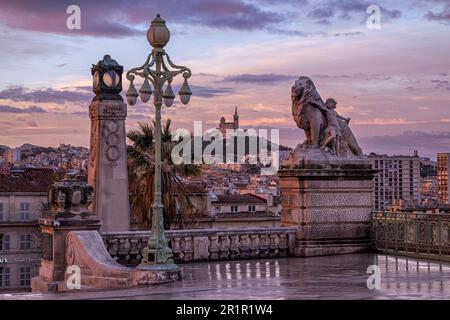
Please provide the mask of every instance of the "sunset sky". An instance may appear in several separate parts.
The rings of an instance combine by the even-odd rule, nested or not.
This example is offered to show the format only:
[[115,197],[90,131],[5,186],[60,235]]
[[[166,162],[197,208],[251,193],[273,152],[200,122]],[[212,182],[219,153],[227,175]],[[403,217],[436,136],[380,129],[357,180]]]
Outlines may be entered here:
[[[334,97],[338,102],[338,112],[353,119],[350,124],[365,152],[382,152],[390,154],[411,154],[416,147],[421,155],[434,157],[436,152],[450,152],[450,0],[387,0],[374,2],[362,0],[283,0],[222,0],[94,1],[90,0],[50,1],[0,1],[0,145],[17,146],[27,143],[56,147],[60,142],[87,146],[89,141],[89,121],[87,110],[92,97],[90,67],[108,53],[127,70],[143,64],[151,49],[145,35],[150,22],[158,12],[166,20],[172,36],[166,48],[174,63],[190,67],[194,73],[190,82],[193,93],[190,105],[164,109],[163,118],[171,118],[175,127],[192,129],[194,120],[203,120],[205,128],[216,127],[222,114],[229,122],[237,105],[242,127],[265,128],[279,128],[281,144],[293,146],[304,140],[303,131],[296,127],[291,115],[290,87],[299,75],[311,76],[323,99]],[[147,121],[153,117],[154,107],[140,103],[128,110],[127,127],[135,127],[138,121]],[[76,3],[81,9],[81,30],[66,29],[66,7]],[[366,28],[367,7],[373,4],[381,6],[381,30]],[[173,90],[178,92],[179,82]]]

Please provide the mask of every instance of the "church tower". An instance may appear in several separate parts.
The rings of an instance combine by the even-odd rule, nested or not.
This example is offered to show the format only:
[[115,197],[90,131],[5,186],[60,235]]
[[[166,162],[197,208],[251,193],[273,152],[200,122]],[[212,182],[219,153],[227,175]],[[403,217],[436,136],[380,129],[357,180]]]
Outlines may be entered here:
[[237,112],[237,108],[236,106],[235,111],[233,118],[233,129],[237,130],[238,128],[239,130],[239,117]]

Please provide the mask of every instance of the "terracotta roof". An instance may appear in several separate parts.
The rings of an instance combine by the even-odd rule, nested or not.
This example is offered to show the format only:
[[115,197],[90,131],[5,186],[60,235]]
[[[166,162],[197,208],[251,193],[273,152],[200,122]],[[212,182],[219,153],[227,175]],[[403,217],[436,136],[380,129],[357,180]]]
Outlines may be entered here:
[[249,194],[237,195],[217,195],[217,201],[214,201],[214,203],[233,204],[237,203],[250,204],[265,204],[268,202],[263,198],[259,197],[253,194],[247,193]]
[[0,174],[0,192],[47,192],[50,185],[54,182],[52,177],[53,173],[53,169],[35,168],[27,168],[17,171],[12,171],[11,174]]

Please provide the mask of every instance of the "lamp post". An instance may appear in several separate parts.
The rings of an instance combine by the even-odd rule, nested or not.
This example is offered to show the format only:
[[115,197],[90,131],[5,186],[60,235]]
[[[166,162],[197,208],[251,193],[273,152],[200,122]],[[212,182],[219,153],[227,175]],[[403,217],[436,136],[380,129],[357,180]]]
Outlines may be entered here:
[[[163,48],[168,42],[170,38],[170,33],[163,19],[159,15],[152,21],[147,33],[147,39],[153,48],[151,52],[142,66],[129,70],[126,75],[127,79],[131,82],[129,88],[126,94],[128,104],[132,106],[136,103],[138,95],[144,103],[149,101],[153,92],[155,111],[155,127],[156,131],[155,142],[155,178],[154,199],[152,205],[153,210],[151,234],[147,246],[142,252],[143,258],[138,268],[144,270],[176,270],[177,268],[173,261],[173,253],[169,246],[164,230],[162,194],[161,189],[161,110],[163,101],[167,108],[172,106],[175,96],[171,86],[174,77],[178,75],[182,74],[184,81],[179,93],[181,102],[186,105],[189,102],[191,94],[187,79],[191,77],[191,70],[187,67],[175,65]],[[144,78],[144,81],[138,93],[133,83],[136,77]],[[167,83],[164,92],[163,87]],[[154,89],[152,92],[152,85]]]

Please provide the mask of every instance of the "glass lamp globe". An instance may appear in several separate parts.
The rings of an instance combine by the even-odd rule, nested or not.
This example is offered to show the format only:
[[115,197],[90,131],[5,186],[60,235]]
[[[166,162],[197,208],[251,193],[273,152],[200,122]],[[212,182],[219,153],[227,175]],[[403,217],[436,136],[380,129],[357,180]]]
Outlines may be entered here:
[[166,26],[165,22],[166,21],[161,18],[159,14],[157,14],[157,17],[153,20],[152,21],[150,26],[147,32],[147,39],[153,48],[163,48],[167,43],[170,39],[170,32]]
[[164,103],[166,106],[167,107],[171,107],[173,105],[174,99],[175,98],[168,98],[164,97]]
[[181,96],[180,94],[180,99],[183,104],[186,105],[189,103],[191,95],[183,94]]
[[140,96],[141,100],[145,103],[149,101],[151,97],[152,93],[152,89],[147,79],[145,79],[145,80],[139,91]]
[[127,103],[131,106],[133,106],[135,105],[137,101],[138,93],[135,88],[132,82],[130,82],[130,85],[128,90],[126,94],[127,99]]
[[137,95],[136,97],[132,96],[127,96],[127,102],[130,106],[134,106],[136,104],[137,100]]
[[116,87],[120,82],[120,78],[119,74],[115,71],[114,70],[110,70],[103,74],[103,83],[108,87]]
[[171,107],[173,104],[175,96],[175,93],[174,95],[170,82],[167,86],[165,91],[163,95],[164,105],[165,103],[166,107]]
[[181,102],[186,105],[187,104],[189,103],[192,93],[189,86],[186,78],[185,78],[184,82],[179,92]]

